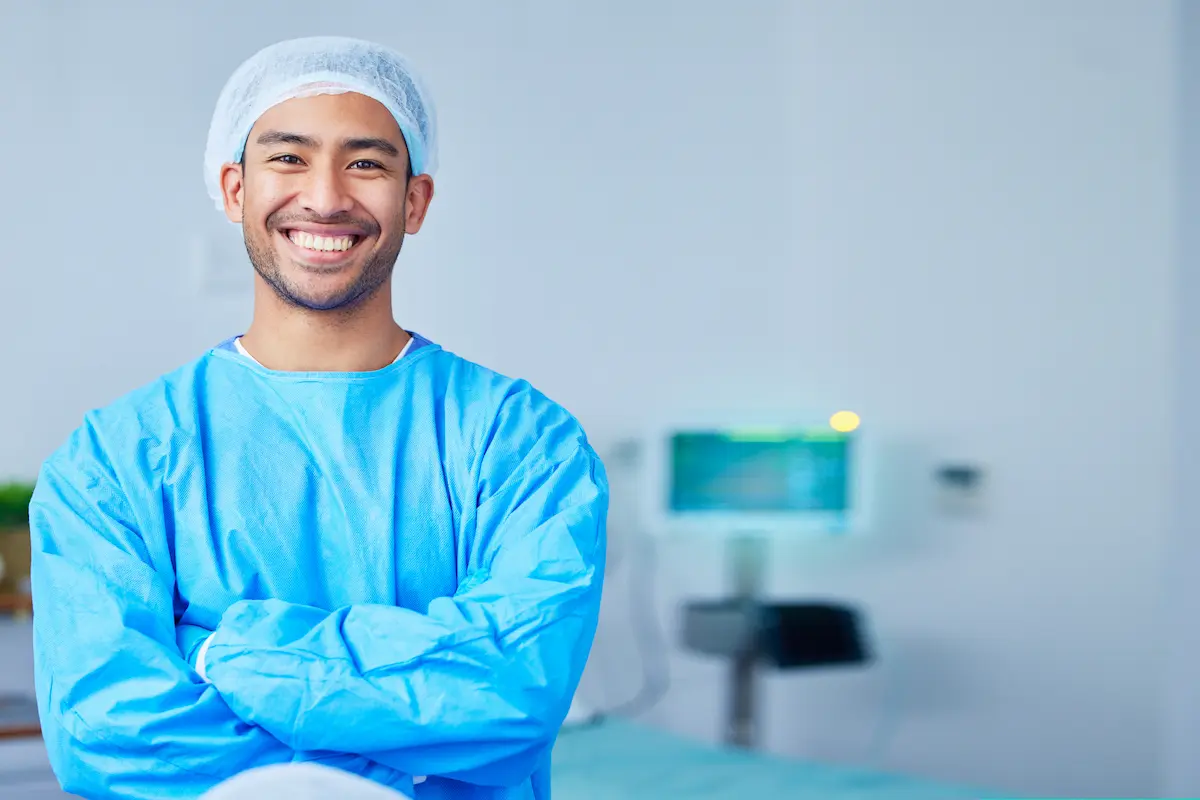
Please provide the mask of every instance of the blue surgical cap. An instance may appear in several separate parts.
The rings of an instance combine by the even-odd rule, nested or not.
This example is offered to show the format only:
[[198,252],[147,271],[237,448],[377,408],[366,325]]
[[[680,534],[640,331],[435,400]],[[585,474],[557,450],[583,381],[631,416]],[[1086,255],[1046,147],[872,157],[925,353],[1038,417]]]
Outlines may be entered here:
[[270,108],[289,99],[314,95],[353,92],[375,99],[392,113],[405,139],[413,174],[434,174],[437,165],[436,116],[431,96],[405,57],[379,44],[345,37],[312,37],[284,41],[263,49],[242,64],[229,79],[219,97],[210,126],[205,155],[205,178],[208,191],[220,211],[223,207],[220,179],[222,165],[241,160],[250,130],[261,115]]

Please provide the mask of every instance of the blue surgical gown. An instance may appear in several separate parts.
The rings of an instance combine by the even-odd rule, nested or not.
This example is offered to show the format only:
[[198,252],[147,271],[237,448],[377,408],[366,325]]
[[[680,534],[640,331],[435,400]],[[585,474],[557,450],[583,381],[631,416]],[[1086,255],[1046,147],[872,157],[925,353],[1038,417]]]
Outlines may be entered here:
[[[387,368],[367,373],[278,373],[221,348],[99,411],[92,412],[41,470],[31,510],[37,693],[50,759],[66,790],[92,798],[191,798],[244,769],[274,763],[310,760],[354,772],[419,798],[549,798],[550,751],[582,673],[595,634],[603,579],[608,488],[604,469],[576,419],[525,382],[504,377],[427,343]],[[206,683],[196,671],[197,650],[208,637]]]

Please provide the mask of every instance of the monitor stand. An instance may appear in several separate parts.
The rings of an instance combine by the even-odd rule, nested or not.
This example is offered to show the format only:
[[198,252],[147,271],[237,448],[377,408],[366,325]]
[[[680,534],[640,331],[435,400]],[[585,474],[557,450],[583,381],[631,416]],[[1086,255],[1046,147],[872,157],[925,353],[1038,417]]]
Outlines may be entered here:
[[[729,711],[725,743],[737,748],[755,748],[758,738],[757,701],[758,665],[759,653],[755,636],[732,658],[729,691]],[[765,536],[754,534],[738,534],[727,541],[727,563],[729,568],[734,600],[744,606],[744,613],[753,617],[762,600],[763,579],[768,556],[769,542]]]

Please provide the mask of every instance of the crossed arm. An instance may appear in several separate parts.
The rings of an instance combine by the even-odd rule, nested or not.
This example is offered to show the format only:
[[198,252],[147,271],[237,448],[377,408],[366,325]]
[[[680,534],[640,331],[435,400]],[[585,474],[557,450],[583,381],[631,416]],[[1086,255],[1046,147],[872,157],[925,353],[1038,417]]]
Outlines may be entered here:
[[[390,784],[399,775],[434,775],[486,786],[517,785],[526,780],[552,744],[579,680],[596,627],[604,559],[607,486],[602,467],[590,449],[580,445],[558,460],[529,459],[477,509],[477,526],[490,526],[484,566],[466,578],[455,596],[435,600],[425,614],[388,606],[357,605],[331,611],[270,600],[241,601],[228,608],[214,632],[175,628],[172,580],[157,571],[126,502],[99,459],[54,458],[40,476],[31,513],[38,697],[52,763],[66,790],[94,798],[194,797],[227,777],[255,766],[298,760],[322,761]],[[200,645],[209,636],[205,681],[193,668]]]

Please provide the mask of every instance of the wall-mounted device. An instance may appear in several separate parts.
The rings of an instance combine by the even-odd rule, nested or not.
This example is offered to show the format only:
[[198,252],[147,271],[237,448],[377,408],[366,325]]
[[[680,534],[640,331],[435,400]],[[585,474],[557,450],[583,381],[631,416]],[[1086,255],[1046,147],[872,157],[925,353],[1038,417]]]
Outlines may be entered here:
[[934,470],[937,486],[938,506],[942,511],[957,515],[967,515],[977,513],[982,510],[985,488],[985,472],[979,465],[963,462],[946,463]]

